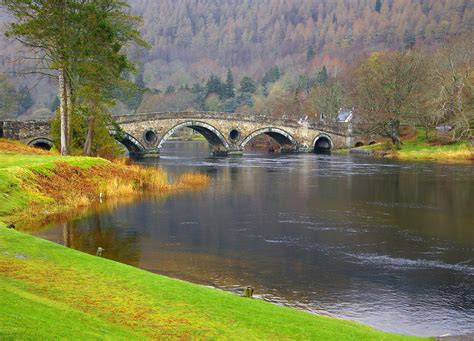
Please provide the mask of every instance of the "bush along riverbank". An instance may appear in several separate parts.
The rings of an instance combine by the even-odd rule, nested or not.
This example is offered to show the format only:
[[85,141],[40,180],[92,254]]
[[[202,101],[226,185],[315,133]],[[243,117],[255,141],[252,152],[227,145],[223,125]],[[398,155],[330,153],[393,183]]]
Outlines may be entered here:
[[424,132],[418,131],[416,135],[402,140],[402,144],[400,149],[396,149],[390,142],[382,143],[378,143],[371,145],[351,149],[350,153],[370,155],[377,157],[383,157],[404,160],[411,160],[415,161],[420,160],[441,162],[474,163],[474,148],[469,141],[463,141],[443,144],[430,142],[426,139]]
[[199,174],[186,174],[169,184],[165,173],[160,170],[111,162],[100,158],[62,157],[54,153],[29,148],[17,143],[0,140],[0,284],[0,339],[156,339],[160,338],[199,339],[216,338],[237,339],[399,340],[417,338],[382,332],[358,323],[304,312],[258,300],[241,297],[235,294],[157,275],[146,271],[99,257],[90,255],[7,228],[11,222],[18,223],[27,216],[37,217],[92,204],[103,192],[103,197],[133,195],[143,191],[168,191],[204,187],[208,181],[207,177]]

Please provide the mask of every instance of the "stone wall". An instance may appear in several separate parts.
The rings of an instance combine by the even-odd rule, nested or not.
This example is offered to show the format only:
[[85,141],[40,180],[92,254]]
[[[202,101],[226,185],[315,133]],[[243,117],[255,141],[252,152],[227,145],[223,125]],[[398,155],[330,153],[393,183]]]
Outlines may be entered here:
[[31,142],[36,139],[41,138],[51,140],[51,135],[50,120],[32,120],[30,121],[8,121],[0,122],[0,125],[2,125],[3,137],[10,139],[19,140],[27,144]]

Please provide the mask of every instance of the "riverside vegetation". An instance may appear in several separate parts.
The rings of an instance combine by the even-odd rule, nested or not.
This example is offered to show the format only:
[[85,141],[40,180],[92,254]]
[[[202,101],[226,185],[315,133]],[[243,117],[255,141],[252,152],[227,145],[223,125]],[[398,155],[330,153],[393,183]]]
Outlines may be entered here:
[[234,294],[173,279],[109,260],[79,252],[5,227],[12,221],[16,222],[27,216],[35,216],[46,209],[50,213],[89,204],[98,198],[100,191],[107,197],[114,195],[133,195],[143,191],[168,191],[202,187],[208,183],[207,177],[199,174],[188,173],[169,183],[164,172],[158,169],[115,163],[100,158],[80,157],[63,157],[54,153],[30,148],[15,142],[0,140],[0,196],[0,279],[2,283],[0,298],[2,309],[0,316],[0,339],[18,338],[133,339],[162,338],[257,338],[332,339],[367,339],[388,340],[417,338],[386,333],[354,322],[303,312],[262,301],[242,298]]
[[452,142],[448,144],[442,144],[433,142],[428,140],[424,131],[421,129],[416,131],[414,135],[408,136],[402,139],[402,143],[399,148],[395,148],[390,142],[383,143],[383,142],[356,148],[364,150],[376,157],[385,157],[402,160],[447,162],[464,163],[469,163],[474,161],[474,150],[469,141],[462,141]]
[[172,183],[168,181],[167,174],[160,169],[135,165],[128,165],[122,160],[112,162],[101,158],[75,156],[69,157],[61,157],[58,153],[27,147],[19,143],[0,139],[0,195],[2,199],[0,203],[0,221],[11,223],[17,223],[29,219],[38,219],[43,216],[59,213],[98,202],[100,198],[133,196],[146,192],[169,192],[184,189],[198,188],[207,185],[208,178],[205,174],[191,173],[183,174]]

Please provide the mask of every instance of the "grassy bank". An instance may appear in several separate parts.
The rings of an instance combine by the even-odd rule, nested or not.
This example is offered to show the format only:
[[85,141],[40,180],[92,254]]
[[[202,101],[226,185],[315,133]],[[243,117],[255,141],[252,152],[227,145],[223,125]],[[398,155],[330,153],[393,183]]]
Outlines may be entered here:
[[257,300],[246,299],[233,294],[157,275],[135,268],[98,257],[92,256],[12,230],[2,228],[0,232],[0,280],[2,284],[0,288],[0,339],[18,338],[25,339],[130,339],[163,338],[296,339],[341,340],[345,339],[382,340],[411,339],[406,337],[381,332],[357,323],[306,313]]
[[201,187],[207,184],[208,180],[206,175],[192,173],[184,174],[173,183],[169,183],[166,173],[159,169],[134,165],[128,165],[124,162],[111,162],[102,158],[80,157],[62,157],[56,153],[35,149],[13,142],[0,139],[0,221],[17,224],[32,219],[38,219],[43,216],[55,214],[80,207],[87,206],[99,201],[101,194],[103,199],[138,195],[145,192],[161,193],[191,188]]
[[372,145],[361,147],[359,148],[371,151],[374,156],[386,157],[403,160],[424,160],[442,162],[461,162],[465,163],[474,162],[474,149],[469,142],[464,141],[448,144],[439,144],[428,142],[423,131],[419,131],[415,136],[402,140],[401,149],[398,150],[394,149],[391,143],[379,143]]

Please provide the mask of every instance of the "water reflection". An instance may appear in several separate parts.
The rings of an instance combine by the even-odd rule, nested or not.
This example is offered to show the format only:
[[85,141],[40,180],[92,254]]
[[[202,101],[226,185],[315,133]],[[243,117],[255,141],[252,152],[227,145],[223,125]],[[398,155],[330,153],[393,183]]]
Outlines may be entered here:
[[252,285],[261,296],[281,303],[360,321],[384,330],[419,335],[438,335],[448,333],[474,332],[474,258],[473,205],[474,167],[463,165],[442,165],[398,162],[334,156],[300,155],[275,156],[250,154],[243,157],[229,158],[209,158],[205,144],[193,143],[189,144],[173,143],[159,161],[148,161],[166,167],[172,175],[192,169],[207,172],[212,178],[212,186],[201,192],[180,194],[166,198],[147,198],[54,226],[39,235],[94,254],[98,246],[105,247],[104,256],[156,272],[228,289]]

